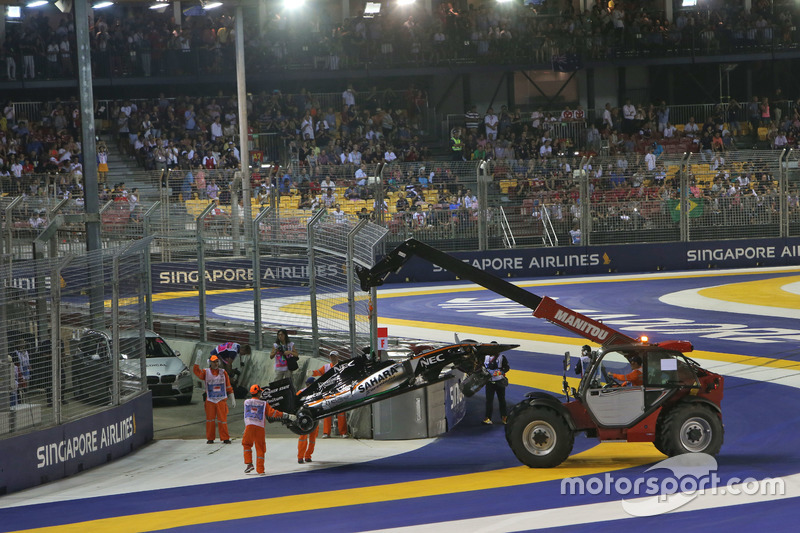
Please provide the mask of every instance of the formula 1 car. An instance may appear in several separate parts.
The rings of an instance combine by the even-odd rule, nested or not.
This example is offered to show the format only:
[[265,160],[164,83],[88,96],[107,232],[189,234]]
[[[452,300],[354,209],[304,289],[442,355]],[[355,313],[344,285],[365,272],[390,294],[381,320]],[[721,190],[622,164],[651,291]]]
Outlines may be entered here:
[[451,370],[456,369],[469,375],[460,385],[465,396],[470,396],[482,388],[491,377],[483,365],[486,355],[495,355],[519,345],[464,341],[411,355],[401,360],[377,360],[363,354],[337,364],[297,394],[290,379],[279,380],[263,388],[261,397],[277,410],[298,415],[297,420],[285,424],[296,434],[306,434],[313,431],[320,419],[440,382],[453,377]]
[[[691,343],[684,341],[668,341],[652,344],[645,338],[635,339],[560,304],[551,298],[538,296],[414,239],[410,239],[388,253],[371,269],[356,267],[363,291],[381,285],[388,274],[398,271],[412,256],[417,256],[531,309],[533,316],[544,319],[601,345],[602,349],[593,355],[577,390],[568,388],[566,375],[569,365],[569,354],[565,354],[563,387],[568,402],[563,403],[553,395],[542,392],[531,392],[509,412],[506,428],[506,439],[518,459],[529,467],[554,467],[566,460],[572,450],[575,433],[580,432],[603,441],[653,442],[658,451],[670,456],[698,451],[713,455],[719,452],[724,436],[721,406],[724,378],[705,369],[684,354],[693,350]],[[609,370],[617,372],[626,369],[629,364],[635,379],[623,384]]]

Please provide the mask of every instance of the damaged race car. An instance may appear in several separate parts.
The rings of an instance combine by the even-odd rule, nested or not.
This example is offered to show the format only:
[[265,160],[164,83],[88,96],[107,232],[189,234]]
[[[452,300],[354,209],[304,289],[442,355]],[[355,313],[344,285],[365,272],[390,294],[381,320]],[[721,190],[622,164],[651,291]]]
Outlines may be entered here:
[[284,422],[294,433],[302,435],[312,432],[320,419],[437,383],[453,377],[452,369],[463,371],[468,377],[459,385],[465,396],[471,396],[483,387],[491,377],[483,365],[484,358],[518,347],[514,344],[480,343],[473,341],[456,342],[458,343],[421,352],[399,360],[377,360],[364,354],[338,363],[298,393],[294,389],[290,379],[279,380],[262,389],[261,398],[278,410],[298,415],[295,422]]

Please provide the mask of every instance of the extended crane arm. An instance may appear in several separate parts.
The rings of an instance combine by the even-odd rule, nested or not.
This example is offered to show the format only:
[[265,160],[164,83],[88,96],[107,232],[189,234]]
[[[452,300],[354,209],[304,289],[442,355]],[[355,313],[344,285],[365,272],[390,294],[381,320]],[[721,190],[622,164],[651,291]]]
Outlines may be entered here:
[[559,304],[551,298],[539,296],[471,265],[415,239],[408,239],[393,250],[387,253],[376,265],[369,269],[356,265],[356,270],[362,290],[367,291],[374,287],[382,285],[389,274],[398,272],[413,256],[417,256],[450,272],[461,278],[472,282],[533,310],[533,315],[551,322],[603,346],[634,343],[636,340],[603,324]]
[[382,285],[389,274],[397,272],[415,255],[450,272],[463,279],[473,282],[531,309],[535,309],[541,303],[542,298],[510,283],[417,240],[412,238],[407,240],[388,253],[374,266],[370,270],[356,265],[356,271],[359,278],[362,290],[367,291],[373,287]]

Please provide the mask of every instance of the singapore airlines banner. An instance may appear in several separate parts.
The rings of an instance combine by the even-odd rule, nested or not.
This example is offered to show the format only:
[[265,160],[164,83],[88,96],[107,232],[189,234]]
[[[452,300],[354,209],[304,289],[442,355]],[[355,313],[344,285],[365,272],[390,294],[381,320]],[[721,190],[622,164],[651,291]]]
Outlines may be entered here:
[[[216,259],[206,261],[205,270],[206,290],[237,289],[252,287],[254,283],[253,261],[247,259]],[[307,287],[309,275],[308,258],[284,257],[275,258],[264,256],[262,259],[260,276],[262,287],[268,287],[273,285]],[[153,293],[172,291],[198,290],[199,285],[198,262],[176,262],[174,263],[154,263],[151,270]],[[344,259],[327,256],[317,258],[314,273],[316,278],[329,278],[339,276],[345,271]]]
[[62,478],[114,460],[127,454],[153,439],[152,395],[147,392],[117,407],[58,426],[0,440],[0,494],[13,492]]
[[[800,238],[692,242],[559,247],[527,249],[495,250],[479,252],[457,252],[452,255],[471,265],[503,278],[614,273],[626,273],[704,269],[717,269],[800,265]],[[454,274],[415,256],[399,272],[388,277],[386,282],[411,282],[450,281],[456,279]]]
[[[504,278],[542,277],[564,275],[642,272],[800,265],[800,238],[692,242],[559,247],[526,249],[494,250],[479,252],[456,252],[452,255],[478,268]],[[255,276],[250,259],[214,259],[206,262],[205,277],[207,290],[226,289],[244,289],[253,286]],[[262,286],[305,287],[308,282],[308,260],[303,257],[282,257],[276,258],[263,256],[260,277]],[[196,262],[154,263],[151,270],[153,292],[198,290],[199,278]],[[456,280],[453,274],[420,258],[412,258],[399,272],[388,277],[387,282],[419,282]],[[343,259],[332,257],[320,257],[316,262],[314,276],[319,279],[340,276],[346,269]]]

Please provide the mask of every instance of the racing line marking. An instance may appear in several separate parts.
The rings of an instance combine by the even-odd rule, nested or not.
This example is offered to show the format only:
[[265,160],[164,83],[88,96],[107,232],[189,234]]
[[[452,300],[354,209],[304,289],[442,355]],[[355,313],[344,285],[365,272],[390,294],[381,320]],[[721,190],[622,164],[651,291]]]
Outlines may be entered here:
[[27,532],[95,532],[136,533],[218,522],[229,523],[233,520],[325,509],[350,507],[356,505],[385,502],[525,485],[625,469],[656,462],[664,458],[650,443],[602,443],[586,451],[572,456],[560,466],[552,469],[532,469],[524,466],[424,480],[303,494],[130,515],[26,530],[21,530]]

